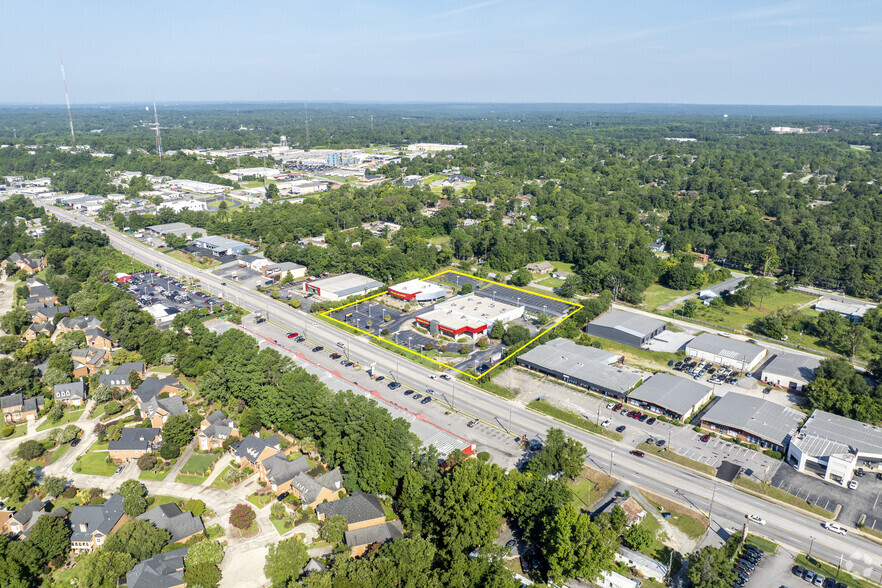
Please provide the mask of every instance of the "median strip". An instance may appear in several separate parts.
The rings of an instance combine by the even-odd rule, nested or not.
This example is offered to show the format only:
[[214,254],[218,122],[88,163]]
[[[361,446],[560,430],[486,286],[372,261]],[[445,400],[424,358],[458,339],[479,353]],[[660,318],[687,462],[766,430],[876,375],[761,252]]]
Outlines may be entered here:
[[637,449],[658,457],[689,468],[712,477],[716,476],[716,469],[706,464],[686,457],[678,454],[670,449],[666,450],[647,443],[639,443]]

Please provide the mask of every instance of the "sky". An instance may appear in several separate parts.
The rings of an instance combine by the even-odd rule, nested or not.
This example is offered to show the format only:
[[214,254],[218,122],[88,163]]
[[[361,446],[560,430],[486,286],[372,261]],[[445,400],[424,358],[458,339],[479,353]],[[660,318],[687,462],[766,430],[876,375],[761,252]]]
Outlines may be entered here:
[[1,103],[64,103],[58,53],[63,55],[71,101],[75,104],[149,101],[154,94],[159,102],[240,101],[286,101],[658,103],[882,106],[882,3],[876,0],[725,1],[631,0],[447,0],[440,2],[385,0],[262,0],[257,2],[186,0],[149,2],[8,0],[3,3]]

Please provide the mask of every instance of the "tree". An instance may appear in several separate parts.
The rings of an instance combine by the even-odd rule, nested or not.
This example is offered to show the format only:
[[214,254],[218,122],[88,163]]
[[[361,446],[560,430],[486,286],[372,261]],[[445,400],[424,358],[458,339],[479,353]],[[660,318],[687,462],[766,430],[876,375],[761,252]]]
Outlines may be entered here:
[[736,578],[736,574],[733,570],[731,561],[724,549],[707,546],[696,552],[692,552],[688,557],[689,567],[686,575],[696,588],[723,588],[731,586]]
[[184,505],[184,510],[191,512],[194,516],[199,517],[204,513],[205,509],[205,502],[199,499],[194,498],[186,501]]
[[91,395],[96,404],[100,404],[106,402],[112,398],[112,390],[109,386],[105,385],[99,385],[92,393]]
[[472,283],[470,282],[466,282],[468,283],[463,284],[460,291],[460,294],[464,295],[472,293],[474,291],[474,287]]
[[547,431],[546,444],[528,463],[528,470],[541,476],[545,476],[559,472],[573,480],[582,471],[587,451],[583,445],[574,439],[567,437],[561,429],[552,428]]
[[182,448],[187,446],[194,436],[194,431],[190,421],[190,416],[186,414],[179,414],[170,416],[163,427],[162,432],[163,441]]
[[603,569],[609,569],[613,562],[616,543],[615,538],[616,534],[611,530],[592,523],[588,514],[578,512],[574,505],[566,504],[546,524],[544,539],[544,554],[549,566],[549,576],[559,582],[578,577],[594,581]]
[[123,482],[119,488],[118,493],[124,497],[122,498],[135,497],[146,497],[147,493],[147,489],[142,483],[134,479],[130,479]]
[[639,551],[643,551],[651,546],[653,539],[653,534],[644,524],[636,524],[627,529],[624,535],[624,539],[632,549]]
[[72,424],[62,428],[64,429],[59,428],[56,440],[59,444],[65,444],[69,443],[78,437],[83,432],[80,428]]
[[147,511],[147,502],[144,497],[136,495],[131,495],[123,499],[123,509],[126,515],[132,518],[136,517]]
[[502,339],[505,345],[510,348],[516,348],[528,342],[531,338],[529,330],[525,326],[515,324],[510,326],[506,329],[505,334]]
[[104,412],[109,415],[115,415],[122,411],[122,405],[118,401],[112,400],[106,403],[104,408]]
[[35,474],[26,461],[15,461],[8,470],[4,472],[0,472],[0,496],[5,496],[16,502],[22,501],[25,497],[29,488],[34,485],[35,478]]
[[67,483],[67,479],[57,476],[44,476],[40,484],[39,488],[46,496],[57,497],[65,490]]
[[29,440],[21,443],[18,447],[15,454],[21,459],[29,461],[41,456],[45,450],[43,446],[39,441],[33,440]]
[[256,515],[253,509],[249,506],[245,504],[238,504],[230,511],[229,522],[235,527],[242,530],[246,530],[250,528],[254,522]]
[[138,562],[128,553],[106,549],[99,549],[88,555],[82,561],[79,577],[78,588],[116,588],[118,579],[132,568]]
[[283,503],[279,502],[273,502],[271,505],[271,514],[274,519],[279,520],[284,518],[288,511],[287,507]]
[[160,455],[163,459],[168,460],[175,459],[180,456],[180,447],[172,443],[164,442],[160,450]]
[[45,561],[67,554],[70,548],[70,542],[71,530],[65,520],[52,516],[40,516],[32,527],[28,538],[42,553]]
[[691,298],[686,300],[683,304],[681,312],[683,316],[688,318],[693,317],[700,307],[698,302],[693,298]]
[[279,190],[276,184],[271,183],[266,186],[266,190],[265,194],[267,199],[275,199],[279,197]]
[[329,543],[338,543],[343,540],[344,533],[348,528],[348,524],[345,517],[341,515],[334,515],[321,522],[319,533],[322,538]]
[[169,540],[171,534],[163,529],[158,529],[150,521],[135,519],[125,523],[116,533],[110,535],[105,542],[104,550],[112,551],[129,554],[137,561],[142,561],[159,553]]
[[196,565],[204,563],[214,565],[218,565],[222,562],[224,554],[223,546],[219,542],[212,540],[205,540],[197,543],[189,548],[185,560],[186,566]]
[[238,419],[240,434],[244,436],[257,432],[261,429],[262,425],[260,414],[258,410],[253,408],[248,408],[241,413]]
[[66,383],[70,381],[70,377],[68,373],[56,367],[47,367],[42,379],[43,384],[48,387],[53,388],[57,385]]
[[198,564],[185,566],[184,577],[183,579],[188,587],[213,588],[217,587],[222,578],[221,572],[217,566],[207,563],[198,563]]
[[520,287],[526,286],[532,280],[532,276],[529,271],[524,268],[520,268],[514,272],[511,276],[509,281],[512,285]]
[[0,326],[7,334],[14,335],[19,335],[23,333],[32,322],[31,316],[27,310],[23,308],[18,308],[10,311],[0,317]]
[[298,536],[283,540],[276,545],[270,545],[264,569],[265,575],[271,582],[274,588],[286,588],[298,579],[304,567],[309,562],[309,557],[306,547]]
[[141,376],[139,372],[135,370],[131,370],[128,375],[128,380],[132,390],[137,390],[140,386],[142,384],[142,380]]
[[505,333],[505,329],[504,325],[500,322],[496,320],[491,328],[490,333],[490,337],[493,339],[502,339]]
[[157,458],[153,455],[149,453],[146,453],[139,458],[138,457],[137,464],[141,471],[147,471],[153,469],[157,462]]

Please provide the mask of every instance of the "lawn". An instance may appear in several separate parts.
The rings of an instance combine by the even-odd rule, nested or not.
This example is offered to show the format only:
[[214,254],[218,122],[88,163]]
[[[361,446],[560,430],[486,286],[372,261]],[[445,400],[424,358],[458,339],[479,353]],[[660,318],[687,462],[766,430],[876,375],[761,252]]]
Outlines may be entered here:
[[647,310],[653,310],[664,304],[696,291],[694,290],[676,290],[670,289],[658,284],[653,284],[646,289],[643,294],[644,300],[641,306]]
[[170,468],[158,472],[154,472],[150,470],[142,471],[139,476],[139,480],[158,481],[163,481],[167,477],[170,472]]
[[224,478],[228,471],[234,469],[233,466],[227,466],[221,473],[221,474],[217,476],[211,486],[225,491],[229,490],[232,486],[224,481],[223,477]]
[[195,454],[191,456],[183,467],[181,471],[186,474],[193,474],[202,476],[206,476],[208,471],[209,471],[220,456],[216,454],[212,453],[210,454]]
[[727,305],[717,308],[710,306],[699,305],[698,310],[692,318],[737,330],[746,329],[756,318],[770,314],[775,311],[788,307],[795,307],[809,302],[815,299],[815,296],[792,290],[783,293],[774,291],[765,296],[762,302],[762,310],[758,308],[759,298],[753,301],[755,305],[748,308],[734,305]]
[[626,363],[634,366],[647,368],[651,371],[657,371],[657,368],[668,369],[668,363],[671,361],[680,361],[685,358],[685,351],[679,351],[675,353],[653,351],[618,343],[602,338],[597,338],[600,342],[604,350],[611,351],[624,356]]
[[42,424],[38,426],[36,430],[40,431],[68,424],[77,421],[82,416],[86,409],[84,408],[78,410],[64,413],[61,419],[55,422],[50,422],[47,418]]
[[2,438],[2,440],[9,440],[24,436],[27,431],[27,425],[23,423],[22,424],[16,425],[14,433],[8,437]]
[[197,475],[181,474],[177,474],[175,481],[179,483],[183,483],[197,485],[201,485],[206,479],[206,477]]
[[754,481],[740,476],[734,480],[734,485],[747,492],[765,498],[770,498],[810,512],[826,518],[833,518],[833,513],[816,505],[809,503],[802,499],[770,485]]
[[675,463],[682,465],[711,476],[716,476],[716,469],[704,463],[688,458],[670,450],[666,451],[653,445],[645,443],[639,443],[637,449]]
[[49,463],[54,463],[64,455],[71,447],[69,443],[56,447],[52,452],[49,459]]
[[621,441],[623,434],[601,427],[594,422],[571,411],[557,407],[543,400],[536,400],[529,403],[526,407],[542,413],[554,418],[595,434],[603,436],[617,441]]
[[693,511],[665,498],[641,489],[643,495],[656,509],[659,513],[666,512],[672,515],[667,521],[679,529],[692,539],[697,539],[704,533],[707,527],[707,519],[703,514]]
[[178,497],[169,496],[165,495],[155,495],[147,497],[148,510],[165,504],[174,503],[179,503],[183,500]]
[[97,441],[89,447],[87,451],[91,452],[94,451],[104,451],[108,450],[109,446],[108,440],[103,442]]
[[[826,577],[837,578],[837,566],[824,563],[813,557],[809,558],[804,554],[798,554],[795,560],[795,564],[800,565],[817,573],[820,573]],[[837,582],[843,582],[850,588],[870,588],[879,585],[876,583],[859,577],[853,576],[843,570],[839,570]]]
[[749,534],[746,543],[757,547],[763,551],[770,554],[776,554],[779,548],[778,544],[759,536]]
[[114,463],[106,463],[107,453],[101,452],[87,453],[77,459],[73,467],[73,472],[90,475],[113,476],[118,465]]
[[280,536],[292,530],[293,526],[285,529],[285,519],[277,519],[270,517],[271,522],[274,527]]
[[247,500],[253,504],[259,509],[264,507],[272,503],[276,498],[272,495],[258,495],[257,493],[253,493],[247,497]]
[[547,277],[535,283],[540,285],[552,288],[558,288],[564,284],[564,280],[559,279],[551,277]]
[[589,468],[585,468],[579,476],[574,480],[568,483],[570,489],[573,494],[573,504],[578,508],[587,510],[596,502],[605,495],[614,484],[616,479],[600,471]]
[[174,250],[165,254],[200,269],[209,269],[214,267],[220,263],[215,260],[211,260],[207,263],[200,263],[195,255],[181,251]]

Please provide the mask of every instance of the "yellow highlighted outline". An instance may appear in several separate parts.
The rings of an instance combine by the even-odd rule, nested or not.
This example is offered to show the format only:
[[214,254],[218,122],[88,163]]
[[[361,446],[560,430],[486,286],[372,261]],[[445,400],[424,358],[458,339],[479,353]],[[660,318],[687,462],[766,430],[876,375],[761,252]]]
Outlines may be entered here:
[[473,375],[467,372],[448,365],[411,349],[402,346],[394,342],[346,323],[330,316],[330,312],[335,312],[388,293],[388,290],[318,314],[328,319],[346,327],[367,335],[376,340],[390,344],[409,353],[433,362],[447,369],[451,369],[464,375],[476,380],[491,372],[513,355],[531,344],[565,320],[583,308],[582,305],[517,287],[474,276],[453,270],[446,270],[422,279],[429,280],[447,274],[456,274],[465,277],[501,286],[505,288],[519,291],[559,302],[575,307],[573,311],[567,314],[520,347],[512,351],[480,376]]

